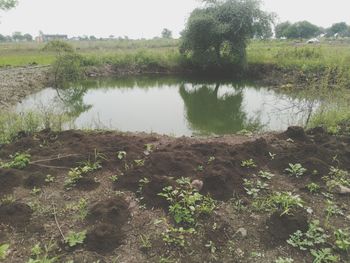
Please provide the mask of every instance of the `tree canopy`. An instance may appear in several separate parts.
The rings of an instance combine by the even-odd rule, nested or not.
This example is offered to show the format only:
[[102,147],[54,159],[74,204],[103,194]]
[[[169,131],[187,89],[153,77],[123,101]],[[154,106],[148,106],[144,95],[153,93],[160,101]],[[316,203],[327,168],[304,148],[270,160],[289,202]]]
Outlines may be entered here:
[[0,10],[8,10],[16,6],[18,2],[17,0],[0,0]]
[[246,57],[246,47],[250,39],[254,37],[266,37],[271,35],[271,26],[274,16],[261,10],[260,7],[261,3],[257,0],[233,0],[219,1],[209,0],[204,7],[195,9],[191,14],[187,22],[185,30],[182,33],[182,42],[180,48],[181,53],[191,58],[193,63],[203,67],[231,65],[244,65]]
[[162,38],[166,38],[168,39],[172,38],[172,31],[166,28],[163,29],[161,34]]
[[275,28],[275,33],[277,38],[280,38],[284,37],[289,39],[304,38],[309,38],[318,36],[323,30],[319,27],[307,21],[301,21],[292,24],[289,22],[284,22],[280,24],[278,24]]
[[350,36],[350,26],[349,26],[344,22],[334,23],[328,30],[327,28],[327,35],[329,36],[333,36],[337,34],[340,36]]

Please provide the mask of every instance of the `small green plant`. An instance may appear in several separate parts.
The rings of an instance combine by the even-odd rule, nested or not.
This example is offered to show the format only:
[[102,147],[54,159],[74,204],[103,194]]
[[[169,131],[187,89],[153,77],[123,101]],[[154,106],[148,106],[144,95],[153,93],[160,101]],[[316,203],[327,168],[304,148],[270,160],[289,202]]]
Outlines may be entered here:
[[102,168],[102,167],[99,161],[91,162],[90,160],[86,160],[88,161],[81,162],[79,167],[72,168],[68,173],[68,177],[65,181],[65,187],[68,189],[70,189],[77,184],[79,180],[83,178],[83,174],[84,175],[88,173],[93,172],[97,170]]
[[23,169],[29,165],[30,161],[31,155],[26,153],[17,153],[14,155],[10,155],[10,157],[12,160],[10,162],[4,163],[1,162],[0,165],[1,168],[10,168],[19,169]]
[[323,248],[325,249],[315,250],[311,249],[311,255],[314,257],[313,262],[314,263],[324,263],[339,262],[339,256],[333,255],[332,250],[333,249],[327,248]]
[[330,218],[331,217],[337,215],[344,215],[343,211],[332,201],[331,200],[327,200],[326,203],[326,223],[328,223]]
[[46,176],[45,181],[46,183],[50,183],[54,182],[55,178],[55,177],[49,174],[47,175]]
[[127,154],[125,151],[118,151],[117,154],[117,158],[120,160],[126,159],[125,158]]
[[215,161],[216,157],[214,156],[210,156],[207,162],[208,166],[209,165],[213,162]]
[[144,186],[150,183],[150,180],[147,178],[145,177],[139,180],[139,182],[138,186],[139,186],[137,193],[141,196],[140,199],[142,200],[144,198],[140,195],[142,195],[142,193]]
[[298,208],[303,208],[304,203],[302,199],[301,199],[299,195],[294,195],[290,192],[277,192],[268,197],[267,202],[264,203],[274,210],[282,211],[281,216],[285,214],[289,215],[293,213],[293,209],[294,210]]
[[243,160],[241,163],[241,167],[251,168],[255,168],[257,166],[254,161],[253,159],[249,159],[247,160]]
[[274,160],[277,154],[276,154],[269,152],[270,159],[273,160]]
[[149,237],[143,234],[141,234],[140,237],[141,248],[146,250],[151,248],[152,246],[152,244]]
[[344,230],[340,229],[337,229],[334,233],[336,239],[335,243],[338,248],[345,251],[349,251],[350,249],[350,234],[349,229]]
[[271,180],[272,178],[273,176],[274,178],[274,174],[270,173],[271,172],[261,170],[261,171],[258,172],[258,176],[264,179]]
[[259,179],[255,181],[247,179],[244,179],[244,183],[243,184],[247,194],[255,198],[259,195],[258,194],[261,190],[268,189],[268,184],[263,182],[260,180]]
[[331,190],[335,187],[337,186],[341,186],[350,187],[350,175],[347,171],[339,169],[340,168],[331,167],[328,176],[324,176],[323,179],[326,183],[329,190]]
[[211,254],[215,254],[217,250],[217,249],[213,241],[210,240],[206,245],[205,243],[205,247],[208,248]]
[[274,261],[276,262],[274,263],[294,263],[294,260],[291,258],[280,257]]
[[145,149],[144,153],[145,155],[149,155],[154,150],[155,146],[154,144],[145,144]]
[[40,242],[35,245],[31,250],[31,257],[27,263],[53,263],[58,262],[58,258],[56,257],[50,257],[50,252],[53,251],[56,246],[56,244],[50,241],[46,246],[46,244],[42,247]]
[[5,257],[7,257],[10,246],[9,244],[1,244],[0,247],[0,260],[3,260],[7,258]]
[[110,175],[110,179],[113,181],[111,182],[117,182],[119,178],[118,179],[118,175],[113,175],[111,177]]
[[204,171],[204,166],[202,165],[198,165],[196,169],[196,171],[200,172]]
[[299,250],[304,250],[304,251],[315,246],[316,245],[325,244],[327,239],[329,237],[326,233],[325,235],[325,230],[321,227],[319,225],[319,220],[315,220],[309,224],[309,228],[307,232],[303,233],[299,230],[294,233],[290,237],[287,241],[287,243],[294,247],[301,249]]
[[303,175],[304,175],[304,173],[308,170],[306,169],[300,164],[299,163],[293,164],[290,163],[288,168],[285,169],[286,172],[290,175],[298,178],[299,177]]
[[191,181],[187,178],[182,178],[177,180],[179,186],[175,188],[169,186],[164,188],[162,193],[159,193],[158,195],[165,198],[169,203],[169,211],[172,216],[177,224],[182,223],[186,225],[195,225],[197,218],[202,214],[209,214],[215,209],[216,205],[214,200],[208,196],[204,196],[191,186]]
[[66,237],[65,241],[69,246],[70,247],[74,247],[79,244],[83,244],[86,237],[86,231],[78,232],[76,232],[70,231]]
[[162,234],[163,241],[167,244],[172,246],[173,245],[183,247],[185,247],[186,243],[186,236],[196,233],[195,229],[193,228],[185,229],[181,227],[179,228],[170,227],[163,233]]
[[31,194],[33,195],[37,195],[41,193],[41,189],[36,187],[35,187],[31,190]]
[[3,205],[7,204],[11,204],[15,202],[16,200],[14,196],[12,195],[6,195],[0,199],[0,205],[5,204]]
[[308,183],[310,184],[306,185],[306,187],[310,193],[315,193],[319,192],[321,187],[317,184],[312,182],[313,183]]
[[145,165],[145,159],[140,159],[138,160],[134,160],[134,162],[136,165],[136,166],[140,167]]

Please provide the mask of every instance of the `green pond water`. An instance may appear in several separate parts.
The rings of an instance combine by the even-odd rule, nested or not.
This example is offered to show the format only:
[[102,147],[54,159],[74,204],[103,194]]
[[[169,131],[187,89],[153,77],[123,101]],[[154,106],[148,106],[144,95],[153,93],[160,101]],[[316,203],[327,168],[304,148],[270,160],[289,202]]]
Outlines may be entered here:
[[137,132],[152,132],[177,136],[187,135],[232,134],[244,130],[281,131],[292,125],[303,125],[309,113],[301,107],[309,102],[276,91],[267,87],[258,86],[248,81],[219,81],[199,79],[189,79],[171,76],[143,76],[114,79],[105,79],[81,82],[64,89],[47,88],[35,94],[29,96],[16,106],[16,112],[24,112],[30,110],[68,114],[72,120],[67,124],[67,128],[103,128]]

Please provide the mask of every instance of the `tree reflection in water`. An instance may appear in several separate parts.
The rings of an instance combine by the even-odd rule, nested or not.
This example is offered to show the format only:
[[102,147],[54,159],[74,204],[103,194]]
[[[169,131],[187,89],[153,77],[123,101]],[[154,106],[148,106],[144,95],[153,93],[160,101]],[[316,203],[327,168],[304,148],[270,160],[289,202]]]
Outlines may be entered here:
[[249,119],[243,109],[243,93],[242,88],[232,86],[234,92],[223,96],[219,96],[219,91],[220,85],[218,82],[215,86],[203,85],[196,86],[194,85],[189,89],[183,83],[180,87],[180,94],[186,107],[187,119],[192,128],[200,133],[210,133],[221,134],[236,133],[244,129],[251,130],[255,130],[263,128],[258,117],[253,119]]

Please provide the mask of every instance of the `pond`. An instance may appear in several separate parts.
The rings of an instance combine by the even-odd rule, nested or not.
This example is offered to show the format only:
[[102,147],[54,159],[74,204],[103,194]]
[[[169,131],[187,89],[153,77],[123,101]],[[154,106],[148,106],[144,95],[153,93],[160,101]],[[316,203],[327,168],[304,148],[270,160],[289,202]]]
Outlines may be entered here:
[[294,96],[281,93],[269,88],[256,85],[248,81],[220,81],[193,79],[174,76],[141,76],[113,79],[104,79],[83,81],[64,89],[47,88],[35,94],[29,96],[16,106],[16,112],[24,112],[29,110],[60,113],[66,113],[71,117],[70,127],[79,128],[104,128],[135,132],[152,132],[177,136],[187,135],[232,134],[244,130],[281,131],[292,125],[299,125],[304,123],[308,115],[307,111],[301,110],[301,105],[306,105],[307,101],[299,99]]

